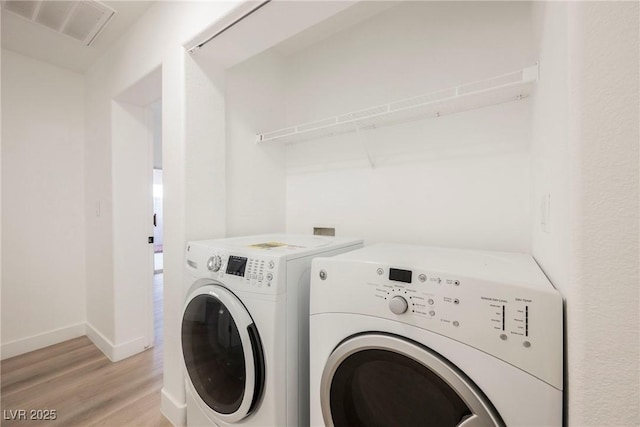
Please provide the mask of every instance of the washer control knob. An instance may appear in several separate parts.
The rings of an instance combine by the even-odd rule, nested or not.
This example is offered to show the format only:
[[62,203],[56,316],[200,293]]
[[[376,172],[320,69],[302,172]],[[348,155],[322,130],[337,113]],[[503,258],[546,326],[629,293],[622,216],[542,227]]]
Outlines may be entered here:
[[215,272],[219,271],[221,267],[222,261],[221,257],[218,255],[214,255],[208,259],[207,266],[207,268],[211,271]]
[[408,304],[405,298],[401,296],[395,296],[389,300],[389,308],[394,314],[398,315],[402,314],[406,312],[408,308]]
[[273,269],[275,266],[275,262],[271,260],[270,262],[269,260],[268,267],[269,269]]
[[268,281],[271,281],[273,278],[273,274],[269,272],[269,273],[266,274],[266,277]]

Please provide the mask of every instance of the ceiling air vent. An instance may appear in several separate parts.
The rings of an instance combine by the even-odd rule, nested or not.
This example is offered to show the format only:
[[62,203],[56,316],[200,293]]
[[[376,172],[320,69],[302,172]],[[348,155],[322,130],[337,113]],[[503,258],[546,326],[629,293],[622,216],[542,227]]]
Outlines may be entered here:
[[115,10],[98,1],[90,0],[64,1],[38,0],[3,0],[3,6],[5,10],[16,14],[33,22],[80,41],[87,46],[91,45],[97,36],[115,14]]

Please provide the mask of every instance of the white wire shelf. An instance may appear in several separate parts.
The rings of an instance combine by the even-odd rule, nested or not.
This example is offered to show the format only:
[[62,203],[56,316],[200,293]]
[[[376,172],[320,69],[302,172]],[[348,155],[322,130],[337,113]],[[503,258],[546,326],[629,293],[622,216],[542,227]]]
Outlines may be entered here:
[[281,143],[288,144],[386,126],[406,122],[451,114],[522,99],[528,97],[534,84],[538,79],[538,64],[526,68],[480,81],[473,82],[434,92],[316,121],[258,134],[256,139],[257,143]]

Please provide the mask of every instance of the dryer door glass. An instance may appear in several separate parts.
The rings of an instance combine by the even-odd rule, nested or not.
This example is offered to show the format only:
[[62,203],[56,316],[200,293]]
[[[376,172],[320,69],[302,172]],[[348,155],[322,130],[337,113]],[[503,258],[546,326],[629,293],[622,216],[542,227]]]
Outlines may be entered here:
[[492,426],[501,425],[500,419],[489,404],[478,398],[481,394],[462,373],[425,348],[394,337],[378,335],[361,337],[347,341],[339,346],[330,357],[323,373],[321,397],[324,417],[328,426],[344,427],[429,426],[447,427],[460,426]]
[[[209,293],[193,297],[184,310],[182,324],[182,348],[188,375],[199,396],[211,409],[220,414],[234,414],[249,403],[252,408],[262,387],[260,383],[263,369],[259,366],[262,358],[259,341],[253,324],[239,328],[237,323],[243,326],[243,322],[236,322],[233,306],[229,307],[213,295]],[[252,410],[247,407],[242,410],[248,413]],[[257,381],[247,381],[247,376]],[[246,389],[249,382],[251,390]],[[244,312],[244,316],[248,317],[248,313]],[[239,414],[241,418],[247,414]],[[247,392],[253,395],[246,396]]]
[[381,426],[456,426],[471,413],[460,397],[440,378],[424,366],[405,356],[383,350],[368,350],[353,354],[341,364],[334,376],[331,394],[331,407],[335,426]]

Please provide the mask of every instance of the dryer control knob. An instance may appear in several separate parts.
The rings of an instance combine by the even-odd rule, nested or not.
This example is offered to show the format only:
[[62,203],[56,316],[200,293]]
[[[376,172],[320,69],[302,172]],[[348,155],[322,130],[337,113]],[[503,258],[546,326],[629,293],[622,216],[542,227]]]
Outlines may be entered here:
[[394,296],[389,302],[389,307],[392,312],[397,315],[398,315],[402,314],[406,312],[408,308],[408,304],[406,300],[406,299],[401,296]]
[[209,258],[207,264],[207,268],[211,271],[216,272],[220,270],[222,262],[220,255],[216,255]]

